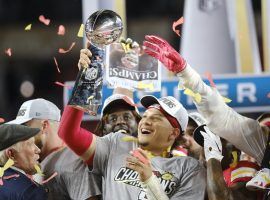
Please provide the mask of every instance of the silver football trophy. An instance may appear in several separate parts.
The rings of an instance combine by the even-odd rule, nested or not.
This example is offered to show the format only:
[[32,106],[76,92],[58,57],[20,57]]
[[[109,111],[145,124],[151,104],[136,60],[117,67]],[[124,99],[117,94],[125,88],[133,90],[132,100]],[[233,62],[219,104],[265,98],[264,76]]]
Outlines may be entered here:
[[90,42],[90,46],[89,48],[92,54],[91,63],[88,68],[82,66],[78,74],[72,93],[71,97],[68,104],[73,106],[86,112],[92,115],[96,115],[98,108],[102,103],[102,94],[103,76],[104,66],[105,46],[110,44],[116,41],[120,36],[122,32],[123,26],[121,18],[118,14],[110,10],[101,10],[92,14],[87,20],[85,24],[85,33],[87,38]]

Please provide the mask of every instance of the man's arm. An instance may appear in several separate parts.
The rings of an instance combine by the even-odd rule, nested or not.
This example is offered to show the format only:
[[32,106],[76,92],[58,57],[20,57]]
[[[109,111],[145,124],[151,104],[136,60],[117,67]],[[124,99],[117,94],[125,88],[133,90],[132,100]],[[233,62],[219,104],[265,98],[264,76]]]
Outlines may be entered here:
[[68,146],[71,149],[79,156],[89,165],[92,165],[94,154],[96,147],[96,136],[92,133],[80,127],[83,115],[83,111],[81,111],[70,106],[66,106],[63,113],[59,128],[58,134],[59,136]]
[[222,170],[220,161],[216,159],[212,158],[211,159],[207,161],[207,191],[209,200],[218,200],[222,199],[233,200],[232,193],[230,189],[228,189],[223,177],[223,172]]
[[267,139],[264,128],[260,127],[259,123],[255,120],[242,116],[235,112],[234,110],[227,106],[222,97],[215,88],[212,88],[206,85],[202,80],[199,74],[189,66],[183,57],[177,52],[164,40],[156,36],[146,36],[146,41],[143,42],[146,47],[145,52],[161,61],[167,69],[177,74],[184,86],[192,91],[201,95],[201,102],[194,102],[198,110],[206,120],[208,127],[216,134],[230,142],[235,146],[253,157],[260,163],[263,157]]

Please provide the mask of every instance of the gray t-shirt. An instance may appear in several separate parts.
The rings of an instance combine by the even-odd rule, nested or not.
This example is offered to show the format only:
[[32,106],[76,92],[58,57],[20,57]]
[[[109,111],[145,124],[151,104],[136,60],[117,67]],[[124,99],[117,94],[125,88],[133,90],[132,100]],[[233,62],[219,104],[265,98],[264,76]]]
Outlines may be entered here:
[[90,172],[87,166],[81,159],[81,158],[68,148],[64,148],[64,149],[54,152],[47,156],[41,163],[42,170],[45,175],[44,180],[51,176],[56,171],[58,175],[44,185],[49,191],[49,199],[60,200],[66,200],[70,199],[77,200],[84,200],[92,196],[101,195],[102,185],[102,177],[94,174]]
[[[103,137],[98,137],[94,159],[93,168],[93,172],[101,174],[104,178],[103,187],[103,200],[109,200],[113,199],[122,200],[143,200],[147,199],[146,195],[140,184],[139,177],[137,172],[125,167],[126,161],[125,161],[130,151],[137,148],[138,146],[136,142],[127,142],[123,141],[124,134],[120,133],[112,133]],[[206,184],[206,176],[204,167],[195,159],[188,157],[174,157],[170,158],[154,157],[151,161],[154,173],[158,178],[164,190],[171,199],[200,200],[204,199]]]

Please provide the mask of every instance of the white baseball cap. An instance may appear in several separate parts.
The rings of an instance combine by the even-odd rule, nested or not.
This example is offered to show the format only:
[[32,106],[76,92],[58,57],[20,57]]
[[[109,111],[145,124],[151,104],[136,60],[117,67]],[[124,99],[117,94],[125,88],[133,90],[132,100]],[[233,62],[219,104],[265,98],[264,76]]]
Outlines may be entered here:
[[8,122],[5,124],[22,124],[27,122],[33,119],[40,119],[49,120],[60,121],[61,115],[60,111],[56,105],[51,102],[44,99],[38,98],[40,99],[35,99],[24,102],[21,106],[18,112],[16,119]]
[[135,110],[139,115],[139,113],[138,109],[133,100],[133,99],[125,95],[121,94],[113,94],[104,101],[104,104],[101,113],[101,117],[106,113],[107,113],[110,107],[120,105],[124,105],[122,104],[129,106],[131,110]]
[[200,126],[206,123],[206,121],[202,115],[200,113],[196,112],[193,112],[189,113],[189,118],[193,120],[197,125],[198,126]]
[[187,127],[188,121],[188,114],[186,110],[183,106],[178,100],[171,96],[164,97],[157,99],[155,96],[149,95],[145,96],[141,99],[141,104],[146,108],[147,108],[152,105],[157,104],[159,104],[166,113],[171,116],[175,118],[178,122],[183,132],[184,131],[185,131]]

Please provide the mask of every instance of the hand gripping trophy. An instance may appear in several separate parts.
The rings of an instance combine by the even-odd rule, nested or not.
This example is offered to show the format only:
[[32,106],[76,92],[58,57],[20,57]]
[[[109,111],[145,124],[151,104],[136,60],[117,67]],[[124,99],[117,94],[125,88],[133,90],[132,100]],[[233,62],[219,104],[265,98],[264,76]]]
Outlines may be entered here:
[[92,54],[90,66],[88,68],[82,67],[79,72],[73,89],[71,97],[68,104],[73,106],[86,112],[92,115],[96,115],[99,106],[102,102],[102,94],[103,76],[104,64],[105,46],[110,44],[116,41],[120,36],[122,32],[123,26],[120,16],[116,13],[110,10],[101,10],[92,14],[87,20],[85,24],[85,31],[87,39],[90,41],[90,50]]

